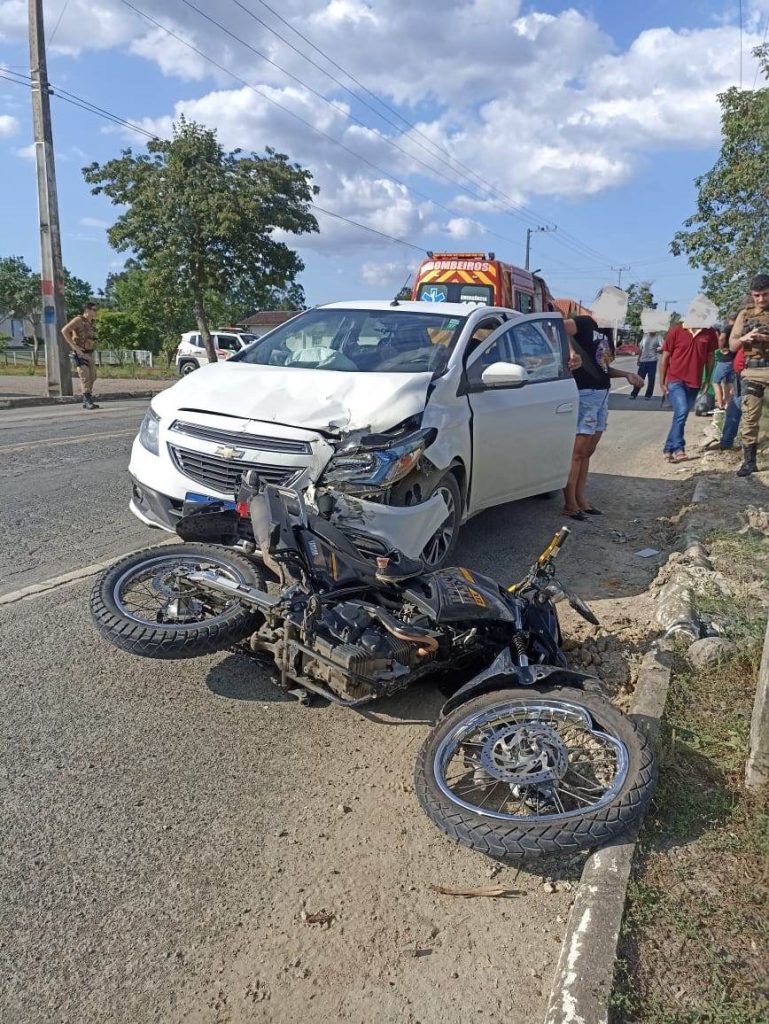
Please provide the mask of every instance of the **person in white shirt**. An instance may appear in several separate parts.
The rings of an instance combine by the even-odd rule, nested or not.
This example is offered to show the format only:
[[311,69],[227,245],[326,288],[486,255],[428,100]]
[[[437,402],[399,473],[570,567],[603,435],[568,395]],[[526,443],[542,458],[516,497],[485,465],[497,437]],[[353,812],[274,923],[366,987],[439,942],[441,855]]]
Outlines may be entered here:
[[[657,363],[662,342],[660,333],[652,332],[644,335],[641,342],[638,366],[638,376],[645,379],[647,383],[645,399],[649,400],[653,396],[656,378]],[[629,398],[636,399],[641,389],[634,387]]]

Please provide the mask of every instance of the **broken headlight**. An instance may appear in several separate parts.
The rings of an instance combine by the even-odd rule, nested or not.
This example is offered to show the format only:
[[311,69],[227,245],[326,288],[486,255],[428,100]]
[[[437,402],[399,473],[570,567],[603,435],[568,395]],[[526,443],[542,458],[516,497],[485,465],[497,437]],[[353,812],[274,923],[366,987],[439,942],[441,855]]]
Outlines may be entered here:
[[387,488],[407,476],[418,463],[433,434],[432,430],[419,430],[390,444],[374,447],[367,447],[365,438],[351,450],[342,449],[330,460],[320,483],[330,486],[345,484],[367,488]]

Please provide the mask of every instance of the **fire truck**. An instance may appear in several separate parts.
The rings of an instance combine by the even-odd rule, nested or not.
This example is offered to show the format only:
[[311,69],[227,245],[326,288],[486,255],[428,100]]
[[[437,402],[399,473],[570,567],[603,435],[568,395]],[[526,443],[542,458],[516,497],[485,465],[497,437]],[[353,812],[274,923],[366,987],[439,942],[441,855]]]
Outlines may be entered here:
[[412,299],[437,303],[452,302],[492,305],[515,309],[522,313],[547,312],[557,309],[545,280],[523,269],[496,259],[494,252],[486,253],[429,252],[418,269],[412,291]]

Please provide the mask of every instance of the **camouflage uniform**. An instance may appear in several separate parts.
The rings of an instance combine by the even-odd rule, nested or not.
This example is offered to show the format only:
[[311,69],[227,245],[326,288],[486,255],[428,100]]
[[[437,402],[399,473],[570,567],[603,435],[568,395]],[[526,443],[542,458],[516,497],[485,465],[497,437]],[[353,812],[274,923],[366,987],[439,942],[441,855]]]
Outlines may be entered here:
[[745,357],[745,364],[741,375],[743,396],[742,401],[742,417],[741,432],[744,445],[756,445],[758,441],[760,417],[765,393],[769,386],[769,311],[751,305],[740,312],[735,321],[731,334],[731,338],[739,338],[756,328],[765,333],[766,339],[753,339],[742,344]]
[[61,333],[69,340],[70,333],[74,333],[76,346],[84,355],[76,357],[78,374],[81,384],[84,403],[90,402],[92,389],[96,378],[96,371],[94,351],[97,343],[95,323],[93,319],[89,319],[82,315],[78,315],[65,325]]

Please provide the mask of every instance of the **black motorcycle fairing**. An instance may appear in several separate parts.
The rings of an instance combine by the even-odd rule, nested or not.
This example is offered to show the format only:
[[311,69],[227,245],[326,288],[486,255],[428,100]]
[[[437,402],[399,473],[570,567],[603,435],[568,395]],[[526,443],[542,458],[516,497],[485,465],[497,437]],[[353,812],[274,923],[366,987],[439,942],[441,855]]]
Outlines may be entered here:
[[404,590],[404,598],[412,603],[424,614],[437,624],[482,622],[515,622],[514,611],[497,582],[490,578],[463,568],[446,568],[426,575],[410,583]]
[[557,665],[534,665],[522,666],[515,664],[509,649],[505,648],[488,668],[479,673],[455,692],[441,708],[440,717],[443,718],[468,700],[486,693],[510,687],[520,687],[535,686],[545,683],[550,686],[572,686],[581,688],[586,680],[592,678],[589,674],[573,671]]

